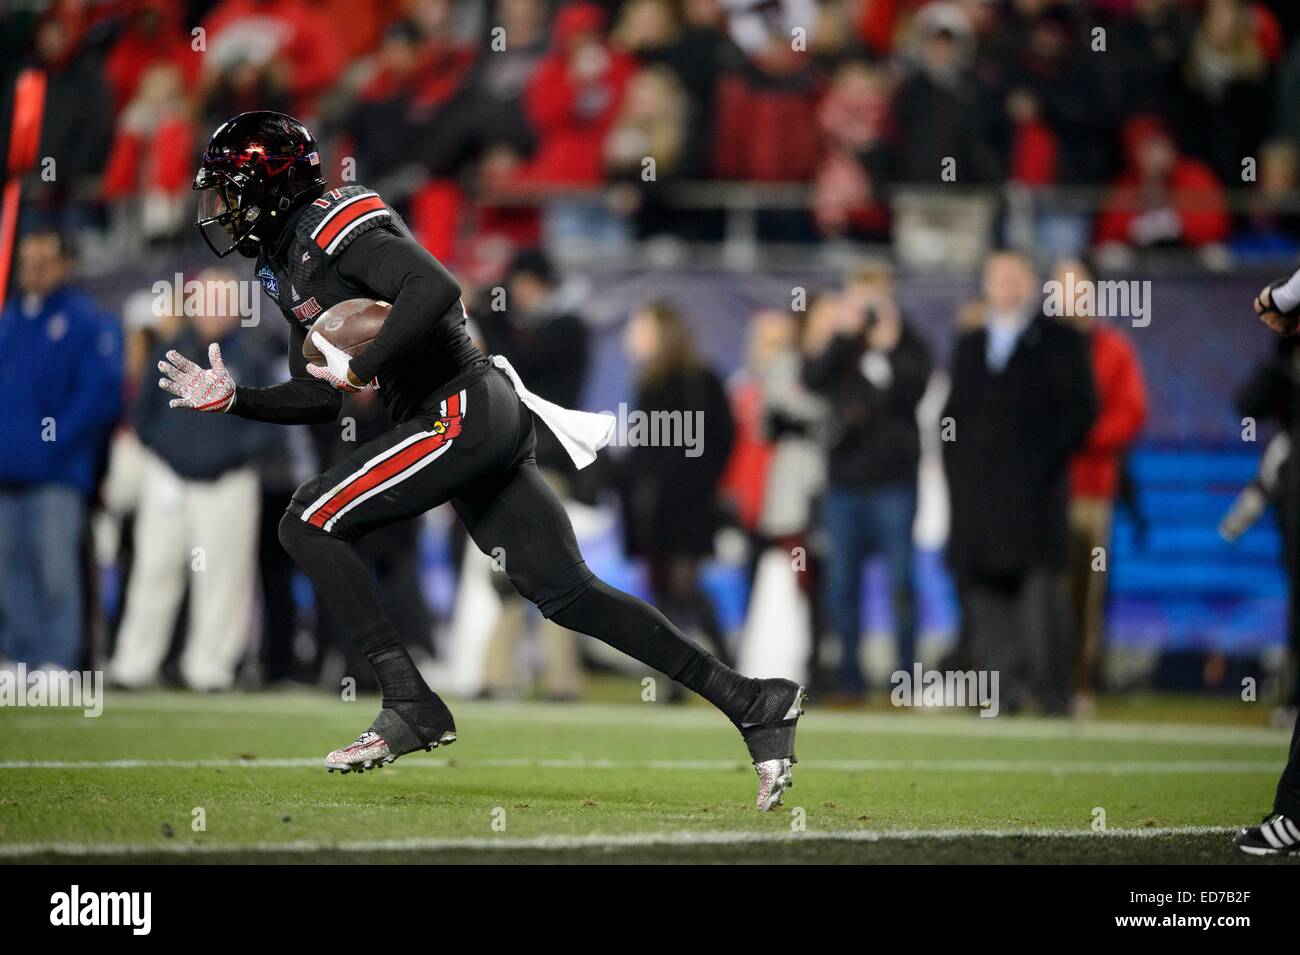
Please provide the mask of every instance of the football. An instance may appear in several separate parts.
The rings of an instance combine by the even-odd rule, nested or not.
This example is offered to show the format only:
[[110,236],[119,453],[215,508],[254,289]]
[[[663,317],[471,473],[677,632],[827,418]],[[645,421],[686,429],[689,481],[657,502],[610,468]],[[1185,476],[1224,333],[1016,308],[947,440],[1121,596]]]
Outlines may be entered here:
[[[325,339],[352,357],[358,357],[363,353],[378,333],[389,313],[391,307],[390,303],[363,298],[345,300],[333,306],[320,315],[311,327],[311,333],[320,332]],[[310,364],[325,365],[325,360],[309,333],[303,345],[303,356]]]

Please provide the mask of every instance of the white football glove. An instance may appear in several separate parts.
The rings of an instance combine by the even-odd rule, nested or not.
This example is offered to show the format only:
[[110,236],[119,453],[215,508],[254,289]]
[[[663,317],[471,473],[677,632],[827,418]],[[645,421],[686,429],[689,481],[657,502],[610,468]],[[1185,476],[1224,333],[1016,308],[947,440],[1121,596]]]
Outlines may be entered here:
[[235,396],[235,383],[223,364],[218,343],[211,343],[208,351],[210,368],[204,369],[174,350],[167,352],[166,360],[158,362],[158,370],[168,376],[159,380],[159,386],[177,397],[170,401],[170,408],[186,408],[206,412],[226,412],[233,403]]
[[308,373],[314,377],[328,382],[336,388],[350,392],[357,392],[364,388],[365,384],[353,383],[357,380],[350,373],[350,357],[341,349],[335,346],[319,333],[313,331],[310,337],[325,358],[327,363],[324,367],[310,363],[307,367]]

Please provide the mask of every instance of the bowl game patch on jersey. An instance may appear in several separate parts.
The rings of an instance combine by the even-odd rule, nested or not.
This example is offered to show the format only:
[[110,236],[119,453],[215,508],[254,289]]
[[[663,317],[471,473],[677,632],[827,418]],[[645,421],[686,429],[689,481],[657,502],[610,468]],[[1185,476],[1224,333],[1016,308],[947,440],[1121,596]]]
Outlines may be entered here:
[[258,269],[256,274],[258,279],[267,293],[274,299],[278,301],[278,280],[273,270],[267,264],[262,264]]

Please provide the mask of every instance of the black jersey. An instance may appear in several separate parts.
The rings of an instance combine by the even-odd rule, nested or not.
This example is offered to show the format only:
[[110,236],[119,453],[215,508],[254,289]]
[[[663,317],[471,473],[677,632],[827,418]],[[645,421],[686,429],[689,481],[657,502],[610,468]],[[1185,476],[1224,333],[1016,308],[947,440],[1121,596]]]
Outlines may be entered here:
[[378,336],[363,355],[352,361],[352,372],[362,381],[376,380],[381,398],[393,421],[404,422],[445,385],[485,365],[483,356],[466,333],[459,285],[441,264],[417,243],[401,218],[374,192],[358,184],[328,191],[293,214],[255,264],[257,278],[290,324],[289,360],[292,381],[265,389],[238,388],[232,412],[246,417],[283,422],[331,420],[337,413],[340,398],[333,387],[307,374],[302,345],[317,317],[337,303],[354,298],[375,298],[393,306]]

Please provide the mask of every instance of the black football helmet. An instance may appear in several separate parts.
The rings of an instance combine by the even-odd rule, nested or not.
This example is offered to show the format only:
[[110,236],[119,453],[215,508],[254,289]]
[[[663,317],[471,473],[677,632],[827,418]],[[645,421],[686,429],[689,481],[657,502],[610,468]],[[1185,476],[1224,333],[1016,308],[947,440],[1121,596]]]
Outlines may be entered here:
[[197,224],[207,244],[219,258],[236,251],[247,257],[256,258],[264,243],[274,238],[289,212],[322,194],[325,184],[317,142],[305,126],[289,115],[271,111],[256,111],[239,114],[219,127],[210,139],[192,187],[200,193]]

